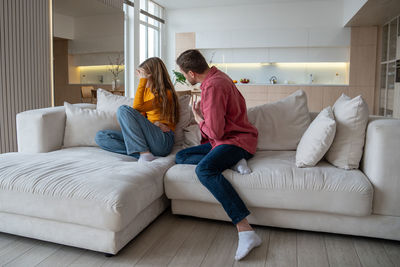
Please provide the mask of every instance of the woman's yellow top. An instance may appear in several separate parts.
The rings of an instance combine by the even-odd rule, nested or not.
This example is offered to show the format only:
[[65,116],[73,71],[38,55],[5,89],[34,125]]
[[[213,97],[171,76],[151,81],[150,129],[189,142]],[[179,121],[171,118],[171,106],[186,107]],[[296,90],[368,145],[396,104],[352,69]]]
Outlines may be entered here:
[[[172,130],[175,131],[175,124],[166,120],[161,119],[161,107],[157,105],[156,101],[153,106],[153,101],[155,97],[150,88],[146,88],[147,80],[146,78],[141,78],[136,92],[133,104],[133,108],[137,110],[143,114],[149,121],[153,123],[157,121],[166,125]],[[172,94],[170,90],[167,91],[169,101],[172,102]]]

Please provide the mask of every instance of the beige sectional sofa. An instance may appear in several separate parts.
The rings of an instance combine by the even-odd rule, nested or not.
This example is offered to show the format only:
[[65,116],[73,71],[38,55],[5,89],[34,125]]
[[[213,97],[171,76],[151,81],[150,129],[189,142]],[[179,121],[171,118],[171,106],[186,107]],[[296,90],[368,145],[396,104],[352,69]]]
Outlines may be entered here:
[[[158,159],[149,164],[139,165],[134,158],[105,151],[97,147],[78,147],[62,148],[66,119],[65,107],[56,107],[22,112],[17,117],[17,125],[19,153],[0,154],[0,231],[92,250],[115,254],[169,206],[171,200],[173,213],[220,220],[229,220],[222,208],[197,179],[194,165],[174,165],[174,155],[181,147],[176,147],[170,156]],[[369,116],[361,168],[352,170],[340,169],[323,160],[314,167],[300,168],[295,166],[296,149],[276,150],[260,149],[248,163],[253,172],[247,175],[241,175],[228,169],[223,173],[236,189],[251,211],[249,221],[255,224],[316,231],[349,234],[400,240],[400,120]],[[317,114],[306,112],[312,120]],[[90,105],[84,107],[95,108]]]

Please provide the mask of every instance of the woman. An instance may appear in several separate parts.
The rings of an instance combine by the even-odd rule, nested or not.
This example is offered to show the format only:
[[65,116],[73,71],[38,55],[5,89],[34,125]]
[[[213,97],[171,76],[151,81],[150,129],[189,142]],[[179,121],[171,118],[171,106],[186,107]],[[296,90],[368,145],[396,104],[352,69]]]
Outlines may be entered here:
[[137,74],[140,79],[133,103],[133,108],[125,105],[120,107],[117,112],[117,118],[121,127],[121,131],[108,130],[100,131],[96,134],[95,142],[102,148],[109,151],[132,156],[139,159],[139,162],[150,161],[154,160],[158,156],[167,156],[171,151],[174,144],[174,135],[175,127],[179,119],[179,108],[178,99],[166,68],[164,64],[160,58],[154,57],[146,60],[140,64],[137,70]]

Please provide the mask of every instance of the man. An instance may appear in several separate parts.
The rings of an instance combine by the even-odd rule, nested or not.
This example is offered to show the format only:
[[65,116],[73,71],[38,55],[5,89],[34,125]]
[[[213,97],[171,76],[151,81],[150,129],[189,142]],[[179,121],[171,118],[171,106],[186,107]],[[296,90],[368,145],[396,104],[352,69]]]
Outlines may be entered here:
[[235,257],[236,261],[244,258],[253,248],[261,245],[261,240],[249,224],[246,218],[250,213],[235,190],[222,174],[225,169],[232,168],[242,174],[251,172],[247,165],[246,160],[250,159],[256,151],[258,133],[256,128],[248,122],[245,100],[229,77],[215,67],[210,68],[204,58],[198,50],[187,50],[178,57],[177,64],[185,77],[192,84],[201,83],[201,102],[192,102],[192,108],[195,119],[199,126],[203,139],[201,145],[182,150],[176,154],[176,164],[197,164],[196,173],[200,181],[214,196],[220,203],[237,228],[239,237],[239,243]]

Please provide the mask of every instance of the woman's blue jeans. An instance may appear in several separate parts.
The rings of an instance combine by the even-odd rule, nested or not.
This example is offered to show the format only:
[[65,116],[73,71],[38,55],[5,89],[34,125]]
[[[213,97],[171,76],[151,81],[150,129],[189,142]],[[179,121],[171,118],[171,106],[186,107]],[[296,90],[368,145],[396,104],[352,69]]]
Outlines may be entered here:
[[117,118],[121,127],[121,131],[109,130],[105,130],[97,132],[95,140],[98,145],[105,150],[139,158],[140,154],[138,153],[149,151],[156,156],[167,156],[172,150],[174,143],[174,135],[173,131],[163,132],[159,127],[155,125],[146,118],[138,111],[129,106],[123,105],[117,110]]
[[235,165],[241,159],[249,159],[253,156],[245,150],[235,145],[220,145],[212,149],[210,143],[206,143],[198,146],[192,147],[179,151],[176,156],[176,164],[198,164],[196,168],[196,173],[200,181],[214,196],[221,204],[232,221],[235,225],[242,220],[247,217],[250,213],[240,197],[227,179],[222,174],[223,171]]

